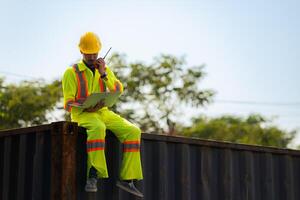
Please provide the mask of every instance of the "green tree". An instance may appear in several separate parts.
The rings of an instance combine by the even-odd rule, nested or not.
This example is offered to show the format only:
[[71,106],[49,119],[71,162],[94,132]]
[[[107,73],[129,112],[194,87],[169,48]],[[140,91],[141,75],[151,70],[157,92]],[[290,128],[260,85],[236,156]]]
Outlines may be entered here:
[[6,129],[24,127],[41,124],[47,122],[47,113],[54,110],[57,102],[61,100],[62,93],[61,89],[61,85],[60,81],[55,81],[47,85],[43,80],[31,81],[24,81],[19,84],[12,84],[4,85],[4,79],[0,77],[0,129]]
[[[126,118],[140,125],[143,131],[159,133],[169,133],[171,134],[175,132],[176,117],[183,106],[189,106],[198,107],[210,102],[214,92],[210,90],[201,90],[198,86],[199,81],[204,77],[203,66],[187,67],[184,58],[179,58],[169,55],[163,55],[159,56],[150,64],[145,64],[141,62],[134,62],[127,65],[125,55],[113,54],[109,60],[108,64],[123,83],[125,87],[125,91],[117,105],[112,109],[116,110]],[[61,98],[62,96],[61,81],[55,81],[47,85],[42,81],[24,81],[18,85],[14,84],[4,85],[3,79],[0,79],[0,98],[1,102],[0,115],[1,129],[22,127],[40,124],[47,122],[47,115],[57,108],[61,110],[63,106],[57,107],[58,102],[62,102]],[[64,118],[69,119],[69,115],[67,113]]]
[[146,64],[141,62],[127,63],[124,55],[117,54],[113,54],[109,61],[109,65],[119,78],[124,85],[125,91],[115,109],[128,119],[133,121],[140,125],[141,130],[149,132],[175,134],[176,119],[178,119],[179,113],[182,108],[187,106],[196,107],[202,106],[210,102],[214,94],[213,90],[204,90],[199,87],[199,83],[205,74],[203,70],[204,65],[190,67],[186,66],[185,58],[180,58],[170,55],[161,55],[155,58],[151,64]]
[[294,137],[297,131],[288,132],[280,129],[274,125],[273,125],[271,120],[268,120],[264,117],[260,115],[256,114],[252,114],[245,118],[234,116],[224,116],[216,118],[210,118],[203,116],[193,119],[192,127],[185,127],[181,130],[183,135],[191,137],[196,137],[205,139],[209,139],[225,141],[248,144],[262,145],[265,146],[286,147],[291,141]]

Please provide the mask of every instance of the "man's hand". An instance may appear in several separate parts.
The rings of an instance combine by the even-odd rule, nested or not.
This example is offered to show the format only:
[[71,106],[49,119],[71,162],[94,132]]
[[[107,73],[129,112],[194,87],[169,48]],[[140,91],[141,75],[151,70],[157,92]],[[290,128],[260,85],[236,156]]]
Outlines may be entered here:
[[101,101],[98,103],[93,107],[88,108],[84,109],[84,112],[95,112],[99,110],[100,108],[104,107],[105,103],[103,99],[102,101]]
[[103,58],[99,58],[95,61],[96,69],[98,69],[98,70],[101,75],[105,74],[106,70],[105,64],[105,60]]

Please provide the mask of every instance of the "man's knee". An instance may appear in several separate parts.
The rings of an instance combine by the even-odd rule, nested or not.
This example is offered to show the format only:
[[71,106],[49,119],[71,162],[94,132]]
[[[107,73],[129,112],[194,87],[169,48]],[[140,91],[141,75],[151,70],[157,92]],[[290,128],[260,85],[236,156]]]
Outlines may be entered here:
[[139,127],[135,126],[133,126],[131,132],[131,138],[140,139],[141,137],[141,131]]
[[87,126],[88,134],[93,134],[95,138],[96,137],[104,138],[106,134],[106,128],[104,124],[102,123],[94,123],[94,124],[88,127]]

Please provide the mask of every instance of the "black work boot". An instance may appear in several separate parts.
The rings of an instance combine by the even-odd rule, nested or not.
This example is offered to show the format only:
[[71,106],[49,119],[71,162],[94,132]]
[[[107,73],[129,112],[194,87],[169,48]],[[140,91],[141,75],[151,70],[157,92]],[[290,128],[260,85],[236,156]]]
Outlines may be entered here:
[[89,173],[89,177],[87,179],[85,187],[85,191],[88,192],[97,192],[97,172],[95,168],[93,167],[91,167]]
[[143,198],[144,196],[135,186],[132,180],[128,181],[117,181],[116,185],[120,188],[136,196]]
[[88,178],[86,182],[85,189],[86,192],[97,192],[97,179],[95,178]]

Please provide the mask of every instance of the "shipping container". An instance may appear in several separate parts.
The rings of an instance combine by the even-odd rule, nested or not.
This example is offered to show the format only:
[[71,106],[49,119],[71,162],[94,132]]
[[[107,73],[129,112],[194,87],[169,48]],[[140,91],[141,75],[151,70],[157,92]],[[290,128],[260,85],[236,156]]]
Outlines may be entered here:
[[[213,141],[143,133],[141,149],[144,180],[139,182],[137,186],[144,194],[144,200],[300,200],[300,151],[293,150]],[[106,139],[106,157],[110,178],[99,181],[97,193],[85,193],[84,188],[86,177],[86,136],[84,128],[78,127],[76,123],[66,122],[55,122],[55,123],[33,127],[0,131],[0,199],[7,200],[21,199],[48,200],[77,200],[95,199],[104,200],[119,200],[140,199],[117,188],[114,184],[118,178],[120,164],[122,156],[122,146],[109,130]]]

